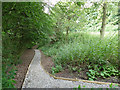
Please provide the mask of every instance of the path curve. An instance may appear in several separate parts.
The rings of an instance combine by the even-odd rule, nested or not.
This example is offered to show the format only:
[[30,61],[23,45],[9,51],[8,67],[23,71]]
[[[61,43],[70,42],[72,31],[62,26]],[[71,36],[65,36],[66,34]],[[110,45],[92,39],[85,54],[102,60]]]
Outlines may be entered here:
[[86,86],[84,87],[87,88],[109,88],[109,85],[99,84],[92,83],[88,83],[80,81],[69,81],[65,80],[55,79],[52,77],[51,77],[45,72],[40,63],[41,58],[41,54],[39,50],[35,49],[35,55],[30,65],[29,66],[25,79],[23,83],[22,88],[71,88],[78,87],[80,85],[82,87]]

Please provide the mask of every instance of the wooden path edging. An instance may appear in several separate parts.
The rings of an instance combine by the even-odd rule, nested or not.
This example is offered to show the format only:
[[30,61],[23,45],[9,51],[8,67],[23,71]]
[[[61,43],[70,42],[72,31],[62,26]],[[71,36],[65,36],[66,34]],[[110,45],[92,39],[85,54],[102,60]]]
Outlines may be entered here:
[[75,78],[77,79],[70,78],[58,77],[55,76],[51,74],[45,70],[41,63],[41,62],[40,60],[40,64],[45,72],[55,79],[58,79],[71,81],[80,81],[84,82],[89,83],[102,84],[109,84],[110,86],[110,84],[114,85],[118,85],[120,88],[120,84],[116,83],[103,82],[97,81],[92,81],[79,79]]

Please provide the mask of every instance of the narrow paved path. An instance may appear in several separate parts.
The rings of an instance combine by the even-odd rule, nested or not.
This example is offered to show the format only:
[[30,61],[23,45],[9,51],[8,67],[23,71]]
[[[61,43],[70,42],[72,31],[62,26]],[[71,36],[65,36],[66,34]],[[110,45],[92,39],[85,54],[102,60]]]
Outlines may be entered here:
[[26,77],[23,84],[22,88],[71,88],[78,87],[80,84],[82,88],[84,86],[87,88],[99,88],[97,87],[102,88],[109,88],[109,85],[103,85],[91,83],[87,83],[80,81],[71,81],[63,80],[55,79],[51,77],[45,72],[40,64],[41,54],[39,50],[35,50],[35,55],[29,67],[28,71],[26,75]]

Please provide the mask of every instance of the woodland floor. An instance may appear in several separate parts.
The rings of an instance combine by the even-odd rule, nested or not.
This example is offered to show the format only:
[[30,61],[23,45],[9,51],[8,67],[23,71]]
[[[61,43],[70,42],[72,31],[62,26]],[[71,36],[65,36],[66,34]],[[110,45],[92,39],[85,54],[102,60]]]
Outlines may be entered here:
[[[65,69],[60,72],[55,74],[55,76],[69,78],[74,78],[88,80],[88,78],[86,74],[86,71],[89,71],[87,69],[83,69],[85,70],[80,72],[81,73],[75,72],[69,72],[71,71],[67,68]],[[54,65],[55,67],[53,60],[52,62],[52,58],[45,55],[44,55],[42,51],[40,49],[41,55],[41,63],[44,68],[47,72],[51,73],[51,69]],[[108,82],[113,83],[120,83],[120,82],[118,77],[111,77],[109,78],[104,78],[106,79],[100,78],[99,77],[96,81]]]

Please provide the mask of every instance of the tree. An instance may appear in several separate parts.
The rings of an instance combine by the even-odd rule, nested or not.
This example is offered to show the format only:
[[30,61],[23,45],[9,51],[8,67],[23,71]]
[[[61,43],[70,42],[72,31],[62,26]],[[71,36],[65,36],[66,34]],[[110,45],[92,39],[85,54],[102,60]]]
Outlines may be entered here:
[[[49,43],[50,39],[49,36],[53,33],[52,26],[52,20],[50,16],[43,11],[44,7],[45,4],[41,2],[20,2],[3,2],[2,5],[2,42],[2,63],[3,61],[2,70],[3,75],[2,80],[2,84],[3,88],[5,87],[9,88],[13,88],[14,79],[13,81],[14,77],[9,77],[16,71],[11,67],[15,66],[20,63],[20,59],[19,58],[24,51],[25,49],[30,48],[37,43],[39,43],[39,45],[44,45],[48,43]],[[5,73],[9,71],[13,73]],[[11,68],[11,69],[9,68],[10,66]]]
[[119,71],[120,69],[120,1],[118,4],[118,25],[119,23],[118,28],[119,32],[118,33],[118,40],[119,38],[118,43],[118,53],[119,65]]
[[[31,46],[33,42],[40,42],[41,45],[43,45],[48,42],[49,42],[49,36],[52,32],[52,20],[50,16],[48,14],[44,13],[43,9],[44,7],[44,3],[40,2],[41,3],[31,2],[24,2],[26,3],[21,2],[19,3],[15,2],[11,2],[9,3],[5,2],[4,4],[3,2],[3,33],[4,33],[3,37],[4,41],[3,40],[3,45],[4,47],[6,42],[7,44],[7,40],[5,39],[12,39],[11,46],[13,43],[17,45],[15,46],[20,48],[20,51],[22,47],[29,47]],[[6,38],[7,36],[11,38]],[[7,46],[6,47],[7,49]]]
[[[83,28],[85,25],[86,20],[85,18],[85,14],[84,9],[86,9],[81,7],[85,4],[81,2],[78,3],[74,2],[58,2],[55,6],[51,8],[51,13],[53,16],[53,18],[55,22],[54,26],[55,24],[55,30],[56,34],[62,36],[64,35],[63,32],[66,32],[65,38],[67,42],[67,36],[68,36],[70,31],[81,30],[83,30]],[[59,34],[61,33],[62,35]]]
[[103,13],[102,22],[102,26],[100,32],[100,36],[102,40],[104,37],[105,30],[106,20],[106,12],[107,6],[105,2],[103,5]]

